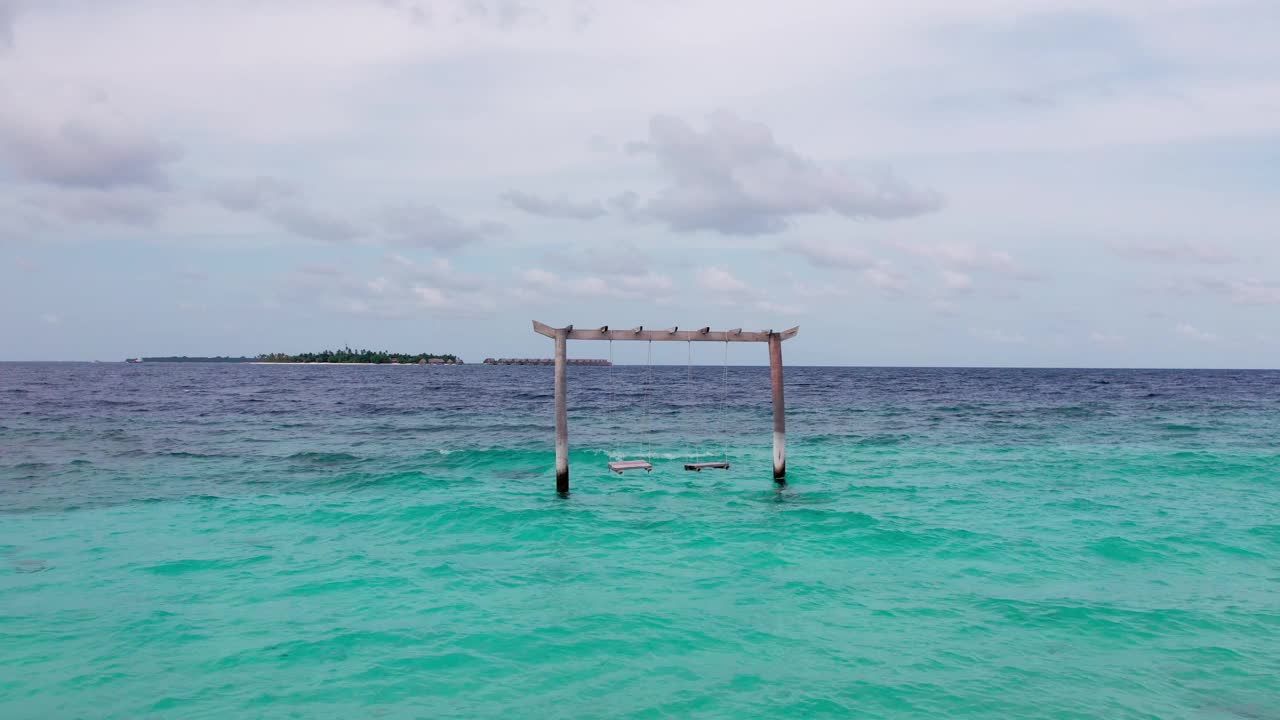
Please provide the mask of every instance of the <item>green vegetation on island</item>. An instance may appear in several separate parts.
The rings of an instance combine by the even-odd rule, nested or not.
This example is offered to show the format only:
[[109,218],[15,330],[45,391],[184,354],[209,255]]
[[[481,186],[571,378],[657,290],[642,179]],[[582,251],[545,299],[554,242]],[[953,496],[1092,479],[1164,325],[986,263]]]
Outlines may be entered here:
[[320,352],[291,355],[286,353],[272,353],[262,354],[257,357],[257,362],[274,363],[349,363],[372,364],[463,364],[456,355],[423,353],[415,354],[368,350],[354,350],[347,347],[339,350],[325,350]]

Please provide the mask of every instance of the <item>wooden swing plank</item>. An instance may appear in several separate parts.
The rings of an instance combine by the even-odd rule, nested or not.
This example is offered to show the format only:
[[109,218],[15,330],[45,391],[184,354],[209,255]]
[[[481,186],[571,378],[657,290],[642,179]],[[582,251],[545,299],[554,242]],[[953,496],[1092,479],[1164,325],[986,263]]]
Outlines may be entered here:
[[608,463],[609,469],[621,475],[625,470],[642,469],[648,472],[653,468],[649,462],[642,460],[626,460],[624,461],[612,461]]
[[730,469],[730,463],[726,462],[702,462],[698,463],[688,463],[683,466],[686,471],[700,471],[704,469]]

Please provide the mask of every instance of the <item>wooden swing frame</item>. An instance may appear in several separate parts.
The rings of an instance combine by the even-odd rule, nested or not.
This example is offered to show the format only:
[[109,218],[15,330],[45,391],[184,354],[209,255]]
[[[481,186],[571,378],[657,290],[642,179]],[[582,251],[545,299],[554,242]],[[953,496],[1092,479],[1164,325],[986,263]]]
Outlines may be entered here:
[[[779,332],[768,330],[754,332],[739,330],[712,331],[709,326],[695,330],[681,330],[676,327],[660,330],[645,330],[643,326],[627,330],[613,330],[608,325],[595,329],[575,329],[573,325],[555,328],[535,320],[532,327],[535,333],[551,338],[555,341],[554,370],[556,489],[559,494],[569,493],[568,437],[566,395],[567,340],[601,340],[665,342],[746,342],[767,343],[769,350],[773,419],[773,478],[776,483],[785,485],[785,414],[781,342],[797,336],[799,326]],[[724,466],[728,463],[694,463],[684,466],[689,470]]]

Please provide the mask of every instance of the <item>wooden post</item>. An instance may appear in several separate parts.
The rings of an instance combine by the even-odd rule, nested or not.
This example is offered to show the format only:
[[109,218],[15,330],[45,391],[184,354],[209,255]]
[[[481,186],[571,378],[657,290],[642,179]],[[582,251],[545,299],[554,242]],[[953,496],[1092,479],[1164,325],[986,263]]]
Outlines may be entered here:
[[776,483],[785,485],[785,417],[782,358],[781,352],[782,338],[780,334],[771,333],[768,340],[773,413],[773,476]]
[[569,493],[568,438],[566,396],[566,363],[568,327],[555,330],[554,385],[555,419],[556,426],[555,445],[556,491],[562,495]]

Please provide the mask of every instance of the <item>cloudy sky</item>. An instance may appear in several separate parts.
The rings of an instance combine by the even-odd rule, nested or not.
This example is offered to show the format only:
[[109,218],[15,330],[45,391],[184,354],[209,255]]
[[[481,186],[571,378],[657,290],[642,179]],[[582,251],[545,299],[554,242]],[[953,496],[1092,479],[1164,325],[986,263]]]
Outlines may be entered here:
[[[1280,3],[1266,0],[910,0],[904,2],[683,0],[0,0],[0,359],[115,359],[140,354],[252,354],[347,345],[458,353],[471,362],[489,355],[547,355],[551,346],[529,323],[803,328],[787,346],[788,362],[812,364],[1278,367],[1280,358]],[[733,362],[763,362],[763,354],[735,347]],[[570,352],[598,356],[605,348],[580,342]],[[685,348],[666,347],[659,358],[682,362]],[[643,348],[619,350],[622,360],[642,360]]]

